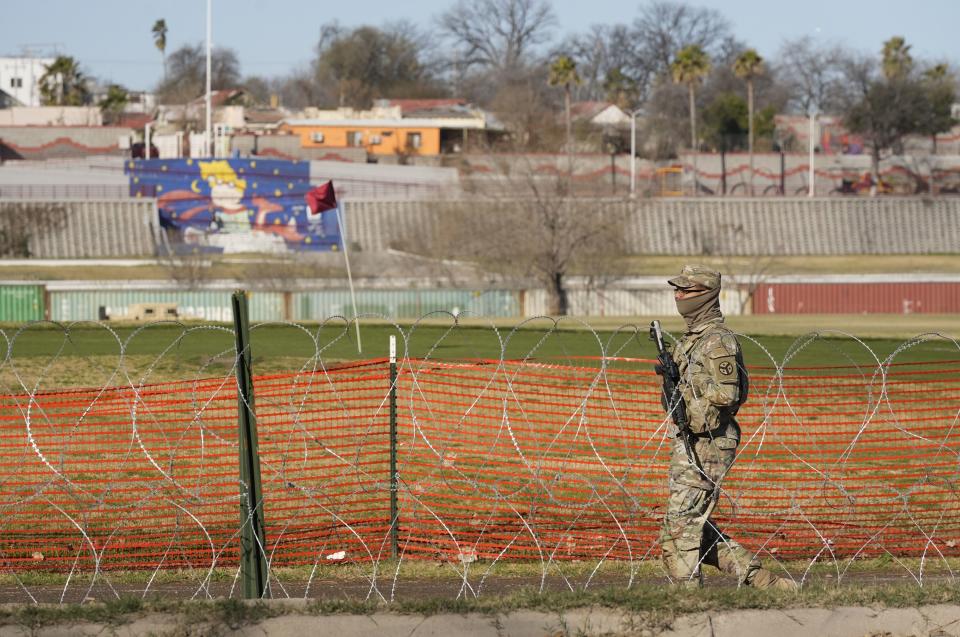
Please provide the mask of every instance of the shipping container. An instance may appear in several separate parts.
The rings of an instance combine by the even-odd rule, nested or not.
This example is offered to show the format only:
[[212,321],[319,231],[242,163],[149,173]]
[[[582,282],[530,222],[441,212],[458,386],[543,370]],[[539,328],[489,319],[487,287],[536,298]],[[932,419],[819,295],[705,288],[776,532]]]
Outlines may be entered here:
[[44,319],[44,290],[42,286],[36,285],[20,285],[6,284],[0,286],[0,322],[24,322],[40,320]]
[[[664,282],[651,287],[625,289],[621,288],[614,288],[603,290],[572,289],[567,292],[571,316],[608,316],[612,317],[665,316],[676,314],[676,305],[672,289]],[[523,314],[527,317],[548,315],[548,298],[545,289],[528,290],[524,296]],[[741,315],[741,301],[745,295],[738,289],[723,289],[720,296],[721,311],[726,315]]]
[[[516,291],[502,290],[409,289],[405,290],[356,290],[357,312],[360,316],[374,316],[395,319],[416,319],[433,312],[445,312],[482,317],[520,317],[520,293]],[[353,310],[349,290],[298,291],[292,294],[292,321],[320,321],[332,316],[353,316]]]
[[935,314],[960,312],[960,282],[952,281],[929,282],[911,281],[896,282],[834,283],[765,283],[758,286],[752,302],[753,314],[909,314]]
[[[60,321],[100,320],[107,316],[111,320],[122,320],[127,319],[130,305],[146,303],[171,303],[176,304],[180,318],[232,323],[231,290],[125,290],[91,289],[87,290],[54,290],[49,292],[50,306],[50,319]],[[250,296],[250,319],[255,322],[283,320],[284,306],[283,294],[278,292],[252,292]]]

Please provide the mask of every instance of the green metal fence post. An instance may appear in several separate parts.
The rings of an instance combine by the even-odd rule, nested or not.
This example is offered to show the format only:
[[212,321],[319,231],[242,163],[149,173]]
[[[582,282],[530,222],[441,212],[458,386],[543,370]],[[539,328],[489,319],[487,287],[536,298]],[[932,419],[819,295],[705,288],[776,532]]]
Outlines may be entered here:
[[231,297],[236,341],[236,375],[238,386],[239,463],[240,469],[241,575],[244,597],[248,599],[267,597],[267,567],[265,551],[265,534],[256,418],[254,406],[254,390],[252,378],[248,298],[244,290],[236,290]]
[[389,358],[390,380],[389,409],[390,478],[390,525],[391,557],[395,560],[398,556],[398,546],[399,526],[397,497],[398,487],[397,464],[397,374],[396,351],[396,336],[392,335],[389,338]]

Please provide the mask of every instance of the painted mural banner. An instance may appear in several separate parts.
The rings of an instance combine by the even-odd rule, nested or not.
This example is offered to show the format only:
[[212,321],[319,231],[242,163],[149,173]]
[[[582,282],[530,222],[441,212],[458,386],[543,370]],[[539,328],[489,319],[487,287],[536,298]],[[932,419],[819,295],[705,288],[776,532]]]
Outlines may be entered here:
[[156,197],[160,227],[164,232],[164,248],[179,254],[213,252],[231,253],[246,252],[280,252],[293,250],[336,251],[343,247],[336,208],[313,214],[304,197],[311,190],[309,162],[235,158],[231,159],[156,159],[127,161],[124,172],[129,176],[131,197]]

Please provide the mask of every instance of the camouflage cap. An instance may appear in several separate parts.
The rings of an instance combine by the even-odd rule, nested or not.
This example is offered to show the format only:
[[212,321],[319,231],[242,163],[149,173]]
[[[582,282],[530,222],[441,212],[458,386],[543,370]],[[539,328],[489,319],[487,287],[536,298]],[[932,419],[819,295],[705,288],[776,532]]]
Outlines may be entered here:
[[668,283],[674,287],[684,289],[698,287],[710,290],[719,288],[721,285],[721,276],[720,272],[706,266],[689,264],[683,267],[679,276],[669,279]]

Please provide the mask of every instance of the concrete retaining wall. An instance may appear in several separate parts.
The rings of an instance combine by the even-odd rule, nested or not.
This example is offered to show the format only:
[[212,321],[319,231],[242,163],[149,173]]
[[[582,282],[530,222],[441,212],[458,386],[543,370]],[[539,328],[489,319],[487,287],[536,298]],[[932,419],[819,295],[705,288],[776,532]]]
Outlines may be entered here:
[[[637,200],[600,200],[589,202],[590,207],[622,212],[628,220],[624,230],[627,251],[632,254],[688,255],[714,254],[751,255],[946,254],[960,252],[960,198],[865,198],[779,199],[774,201],[758,199],[704,199]],[[42,258],[149,256],[155,254],[151,224],[157,219],[153,200],[122,199],[85,201],[63,200],[52,202],[65,208],[63,223],[41,231],[30,239],[30,256]],[[414,200],[382,201],[349,201],[344,204],[348,241],[364,252],[386,251],[420,236],[428,242],[436,228],[438,216],[449,210],[450,202]],[[503,206],[504,202],[480,200],[457,204],[474,207],[481,215],[484,206]],[[8,206],[22,205],[26,200],[0,199],[0,214]],[[36,199],[28,201],[35,206],[46,203]]]
[[92,155],[107,154],[126,156],[129,151],[120,149],[119,142],[120,137],[130,135],[130,129],[125,127],[17,126],[0,126],[0,156],[4,160],[86,157]]
[[[960,252],[960,198],[873,198],[697,199],[609,200],[592,201],[589,206],[618,210],[627,214],[629,222],[624,229],[627,251],[632,254],[690,255],[709,254],[764,255],[918,254]],[[353,201],[345,206],[349,241],[368,251],[383,250],[415,236],[429,237],[436,226],[436,218],[451,206],[449,202],[413,201]],[[481,200],[469,203],[481,210],[484,205],[503,205],[497,202]]]
[[[43,258],[73,258],[151,256],[155,253],[152,227],[157,218],[155,201],[150,199],[87,200],[38,201],[34,200],[0,199],[0,229],[7,230],[11,224],[28,227],[25,237],[30,257]],[[44,206],[54,206],[63,217],[54,221],[48,220],[37,227],[30,229],[31,220],[23,216]]]

